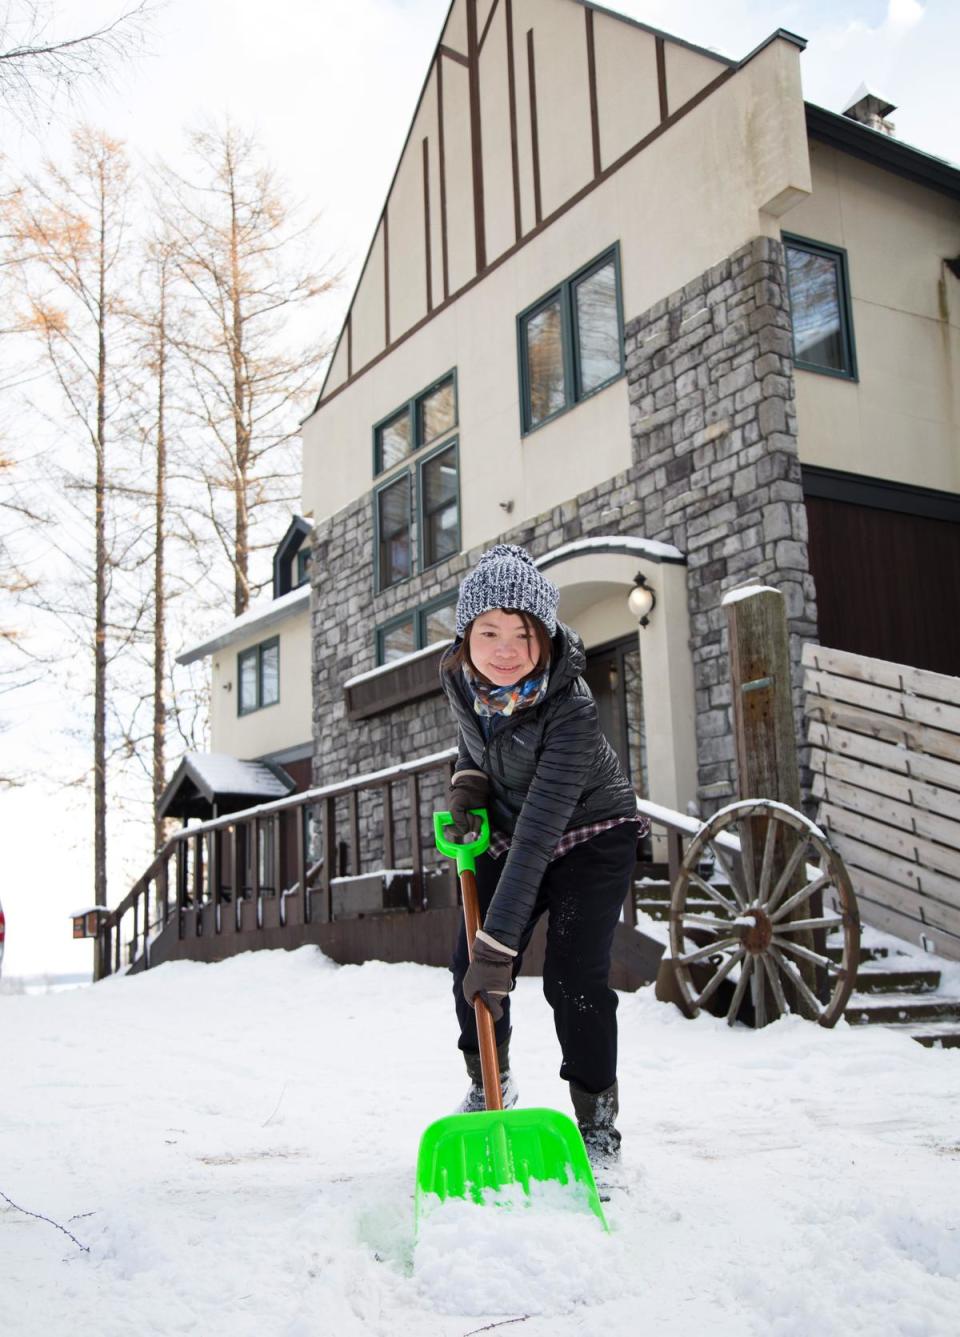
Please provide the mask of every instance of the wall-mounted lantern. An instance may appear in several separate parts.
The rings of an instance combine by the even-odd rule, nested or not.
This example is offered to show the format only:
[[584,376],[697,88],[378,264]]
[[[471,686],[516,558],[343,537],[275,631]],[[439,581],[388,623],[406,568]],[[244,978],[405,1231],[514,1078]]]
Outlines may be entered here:
[[647,584],[644,572],[638,572],[634,579],[635,583],[628,597],[628,606],[631,614],[637,621],[641,627],[646,627],[649,623],[649,618],[656,604],[655,590]]
[[73,939],[97,938],[103,920],[109,913],[108,908],[101,906],[97,906],[73,912],[71,916],[73,924]]

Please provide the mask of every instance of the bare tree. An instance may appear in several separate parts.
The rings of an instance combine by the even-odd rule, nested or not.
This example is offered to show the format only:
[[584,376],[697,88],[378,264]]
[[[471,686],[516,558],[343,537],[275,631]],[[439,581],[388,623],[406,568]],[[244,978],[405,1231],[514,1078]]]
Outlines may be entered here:
[[71,93],[79,81],[104,78],[115,62],[128,58],[142,48],[148,20],[157,7],[151,0],[142,0],[123,12],[115,20],[89,32],[68,34],[55,31],[56,8],[49,0],[5,0],[0,9],[0,101],[10,113],[35,116],[39,110],[48,108],[59,92]]
[[234,613],[243,613],[260,583],[251,568],[251,556],[275,544],[282,504],[288,508],[299,493],[299,469],[295,446],[297,426],[329,349],[323,338],[305,337],[304,311],[339,281],[329,262],[318,267],[309,251],[315,219],[301,224],[255,140],[228,123],[191,134],[189,143],[197,171],[190,179],[162,166],[160,200],[169,232],[176,238],[178,267],[190,290],[192,314],[174,338],[188,365],[193,391],[194,419],[204,445],[196,460],[206,497],[205,516],[230,567]]
[[74,576],[69,588],[43,598],[42,609],[58,620],[74,643],[84,644],[93,661],[94,894],[96,904],[107,905],[107,863],[108,670],[111,659],[122,654],[135,632],[138,618],[125,617],[122,624],[107,619],[114,577],[136,543],[136,531],[114,513],[118,471],[108,469],[108,448],[113,421],[123,401],[117,380],[122,356],[121,296],[124,292],[128,209],[131,192],[127,159],[121,144],[100,132],[81,127],[73,135],[73,160],[69,170],[48,163],[40,176],[25,180],[7,204],[7,230],[11,239],[10,255],[20,282],[23,328],[36,338],[65,410],[59,477],[61,495],[86,534],[86,557],[60,544]]

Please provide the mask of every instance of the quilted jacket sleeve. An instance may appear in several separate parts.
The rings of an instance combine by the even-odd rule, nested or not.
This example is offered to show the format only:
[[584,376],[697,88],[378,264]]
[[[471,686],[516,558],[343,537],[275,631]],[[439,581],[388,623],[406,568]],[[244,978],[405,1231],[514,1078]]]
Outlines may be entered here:
[[515,951],[533,908],[543,874],[580,798],[600,740],[597,706],[591,695],[575,693],[554,712],[544,732],[538,765],[516,824],[505,866],[484,922],[484,931]]

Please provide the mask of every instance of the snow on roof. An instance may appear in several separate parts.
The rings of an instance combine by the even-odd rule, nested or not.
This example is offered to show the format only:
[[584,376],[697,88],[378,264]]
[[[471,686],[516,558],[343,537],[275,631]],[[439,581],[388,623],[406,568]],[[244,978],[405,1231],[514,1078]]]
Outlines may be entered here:
[[673,545],[640,537],[611,535],[582,538],[565,544],[542,555],[535,563],[538,567],[545,567],[573,555],[595,551],[634,553],[656,561],[685,562],[684,554]]
[[224,627],[208,639],[189,648],[177,657],[176,663],[186,665],[210,654],[251,632],[259,630],[284,619],[309,606],[310,588],[309,584],[300,586],[284,595],[249,610]]
[[290,791],[290,785],[281,779],[265,763],[240,759],[228,754],[187,752],[181,764],[189,776],[208,797],[218,794],[241,794],[267,799],[285,797]]

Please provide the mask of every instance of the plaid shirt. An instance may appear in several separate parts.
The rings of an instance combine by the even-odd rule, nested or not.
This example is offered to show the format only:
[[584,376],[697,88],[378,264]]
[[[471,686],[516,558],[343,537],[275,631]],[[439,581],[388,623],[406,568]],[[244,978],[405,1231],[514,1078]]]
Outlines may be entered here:
[[[606,820],[580,827],[565,833],[558,842],[551,857],[551,863],[563,856],[578,844],[583,843],[604,832],[627,822],[636,823],[638,827],[637,836],[638,841],[649,832],[650,823],[648,818],[639,814],[634,817],[624,817]],[[488,852],[492,858],[498,859],[510,849],[512,841],[511,836],[503,832],[491,830]]]

